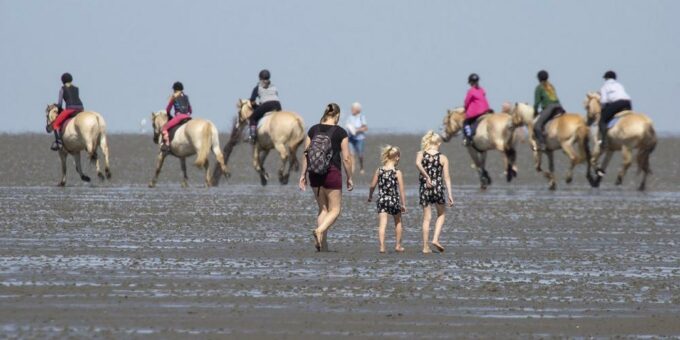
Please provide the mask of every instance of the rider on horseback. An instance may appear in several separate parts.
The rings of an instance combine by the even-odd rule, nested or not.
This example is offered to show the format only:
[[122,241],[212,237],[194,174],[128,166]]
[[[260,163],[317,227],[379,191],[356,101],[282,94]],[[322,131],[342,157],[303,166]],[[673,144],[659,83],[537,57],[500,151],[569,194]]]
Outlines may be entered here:
[[467,146],[471,144],[473,135],[472,126],[479,117],[492,111],[489,106],[484,89],[479,86],[479,76],[475,73],[471,73],[468,78],[468,84],[471,86],[467,93],[464,101],[465,117],[466,118],[463,124],[463,134],[464,136],[463,145]]
[[[176,81],[172,87],[174,92],[170,97],[166,110],[169,120],[162,128],[163,143],[160,149],[164,152],[170,151],[170,146],[169,133],[168,131],[183,121],[191,119],[192,109],[188,96],[183,92],[184,88],[182,82]],[[174,107],[175,117],[172,116],[171,111]]]
[[[271,84],[269,70],[264,69],[259,72],[259,82],[253,89],[250,100],[254,110],[250,118],[249,123],[250,142],[254,144],[257,136],[257,126],[260,119],[267,113],[273,111],[280,111],[282,110],[278,95],[278,92],[275,86]],[[259,106],[257,102],[259,97]]]
[[554,87],[548,80],[548,71],[542,70],[538,72],[537,76],[539,83],[535,89],[535,93],[534,112],[537,113],[540,105],[541,111],[533,127],[534,131],[534,137],[537,143],[536,150],[544,151],[546,147],[545,142],[544,128],[548,121],[556,116],[565,112],[560,103]]
[[624,88],[616,79],[616,72],[609,70],[604,75],[605,82],[600,91],[600,102],[602,106],[599,122],[599,134],[600,138],[599,142],[601,146],[604,146],[606,138],[607,126],[617,113],[627,110],[632,110],[631,98],[626,92]]
[[[62,124],[68,119],[72,117],[76,114],[83,111],[83,105],[81,100],[80,100],[78,87],[72,84],[73,79],[72,75],[68,73],[65,73],[60,77],[63,85],[60,90],[57,105],[59,109],[60,113],[52,123],[52,127],[55,135],[55,141],[50,148],[54,151],[62,150],[63,144],[61,131]],[[65,109],[61,109],[64,102],[66,105]]]

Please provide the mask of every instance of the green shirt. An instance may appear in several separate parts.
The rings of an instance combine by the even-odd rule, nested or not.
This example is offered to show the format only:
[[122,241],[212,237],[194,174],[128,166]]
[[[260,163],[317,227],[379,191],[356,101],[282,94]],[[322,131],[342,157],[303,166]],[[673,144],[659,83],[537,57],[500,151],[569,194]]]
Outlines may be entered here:
[[535,90],[535,94],[534,109],[536,114],[538,114],[538,108],[545,109],[548,105],[553,104],[559,104],[559,100],[557,96],[556,92],[553,87],[552,93],[546,90],[542,84],[539,84]]

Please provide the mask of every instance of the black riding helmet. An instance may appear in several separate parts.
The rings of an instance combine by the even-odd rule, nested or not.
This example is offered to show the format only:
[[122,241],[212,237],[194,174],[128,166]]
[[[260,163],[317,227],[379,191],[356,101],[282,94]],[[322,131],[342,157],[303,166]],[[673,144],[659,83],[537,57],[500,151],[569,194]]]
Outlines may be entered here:
[[259,72],[259,79],[262,80],[269,80],[271,75],[270,74],[269,70],[265,69],[264,69]]
[[538,80],[541,82],[548,80],[549,74],[548,76],[548,72],[544,70],[540,70],[537,75]]
[[172,87],[174,91],[183,91],[184,89],[183,84],[180,82],[178,81],[174,83]]
[[473,73],[469,75],[468,80],[468,84],[474,84],[478,83],[480,78],[479,77],[476,73]]
[[617,77],[615,72],[611,70],[607,70],[609,71],[606,71],[603,77],[605,79],[616,79]]
[[65,73],[61,75],[61,80],[63,84],[69,83],[73,81],[73,78],[71,74],[69,73]]

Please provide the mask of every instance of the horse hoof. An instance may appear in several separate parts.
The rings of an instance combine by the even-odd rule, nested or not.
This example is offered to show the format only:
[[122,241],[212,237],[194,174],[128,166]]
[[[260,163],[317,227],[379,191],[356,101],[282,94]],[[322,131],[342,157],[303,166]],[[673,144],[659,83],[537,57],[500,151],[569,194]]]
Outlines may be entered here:
[[615,182],[615,185],[621,185],[623,182],[622,177],[618,176]]
[[551,191],[555,191],[556,189],[556,183],[552,183],[551,185],[550,183],[549,190]]
[[106,176],[106,179],[110,179],[109,180],[112,178],[112,174],[111,173],[107,168],[105,172]]
[[646,187],[645,183],[641,183],[638,188],[638,191],[645,191]]
[[566,184],[571,184],[573,179],[571,177],[567,177],[565,180]]
[[64,187],[66,183],[65,182],[61,182],[56,186],[60,187]]
[[104,181],[106,178],[104,174],[100,172],[98,173],[97,174],[98,178],[102,181]]
[[150,188],[154,188],[155,187],[155,183],[153,182],[152,182],[148,184],[149,189]]
[[[185,181],[184,180],[181,184],[182,189],[183,188],[187,188],[188,187],[188,183]],[[209,183],[210,182],[207,182],[207,186],[210,186]]]
[[91,181],[90,177],[89,177],[85,175],[81,175],[81,180],[85,182],[89,182]]

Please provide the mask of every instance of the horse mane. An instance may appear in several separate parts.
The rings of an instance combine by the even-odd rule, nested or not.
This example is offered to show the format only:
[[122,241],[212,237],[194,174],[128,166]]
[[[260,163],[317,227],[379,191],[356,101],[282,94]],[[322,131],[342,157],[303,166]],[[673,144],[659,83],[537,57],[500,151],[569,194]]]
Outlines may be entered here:
[[460,114],[465,112],[464,107],[455,107],[457,108],[449,109],[447,111],[447,118],[454,114]]

